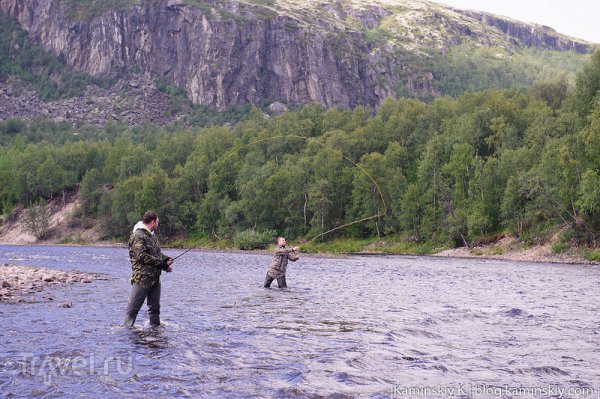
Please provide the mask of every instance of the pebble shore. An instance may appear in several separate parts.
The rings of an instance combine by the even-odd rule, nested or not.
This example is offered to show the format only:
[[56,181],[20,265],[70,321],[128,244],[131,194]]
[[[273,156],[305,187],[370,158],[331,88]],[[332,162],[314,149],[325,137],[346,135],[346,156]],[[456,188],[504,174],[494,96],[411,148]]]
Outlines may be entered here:
[[[38,293],[47,288],[61,284],[90,283],[95,280],[107,280],[106,276],[99,274],[93,274],[74,271],[66,271],[30,266],[25,266],[4,264],[0,264],[0,302],[17,303],[24,303],[29,302],[24,296]],[[45,293],[41,298],[45,300],[54,300],[53,296],[49,293]],[[57,306],[68,308],[72,306],[71,302],[66,301]]]

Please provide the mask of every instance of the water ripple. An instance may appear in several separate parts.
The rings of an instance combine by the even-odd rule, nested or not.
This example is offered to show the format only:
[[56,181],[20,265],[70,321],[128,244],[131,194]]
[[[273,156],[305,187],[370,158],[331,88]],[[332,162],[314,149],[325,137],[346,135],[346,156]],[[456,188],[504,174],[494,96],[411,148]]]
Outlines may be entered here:
[[[174,273],[163,276],[161,328],[150,327],[144,306],[132,331],[119,327],[128,296],[130,268],[125,249],[103,248],[1,246],[0,262],[104,273],[112,277],[108,280],[53,288],[54,301],[71,300],[76,306],[62,310],[36,293],[31,303],[16,305],[0,304],[0,397],[121,397],[328,398],[389,397],[395,387],[486,387],[559,386],[595,390],[600,382],[599,315],[597,268],[579,265],[559,265],[410,257],[383,257],[327,259],[306,257],[290,266],[287,290],[261,288],[270,255],[191,252],[177,262]],[[453,397],[476,398],[473,394],[458,394]]]

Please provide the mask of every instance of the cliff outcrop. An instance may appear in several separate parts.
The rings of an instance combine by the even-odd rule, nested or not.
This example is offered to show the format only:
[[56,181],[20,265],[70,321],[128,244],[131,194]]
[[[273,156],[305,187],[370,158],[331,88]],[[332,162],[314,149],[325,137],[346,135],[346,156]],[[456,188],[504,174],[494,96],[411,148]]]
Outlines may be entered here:
[[421,54],[424,47],[443,52],[456,44],[492,45],[504,47],[541,46],[558,50],[590,51],[587,43],[564,37],[550,30],[533,35],[531,25],[513,22],[484,13],[464,12],[422,1],[395,2],[390,0],[330,2],[310,1],[299,3],[286,0],[270,1],[211,1],[153,0],[134,1],[124,8],[105,10],[97,16],[77,18],[70,14],[65,0],[0,0],[0,10],[15,18],[33,40],[48,50],[64,58],[72,68],[96,76],[107,75],[121,78],[137,71],[165,79],[172,84],[184,88],[192,102],[219,109],[238,104],[257,104],[267,99],[290,104],[319,103],[328,106],[376,105],[388,97],[397,97],[400,92],[436,96],[432,71],[417,68],[407,54]]

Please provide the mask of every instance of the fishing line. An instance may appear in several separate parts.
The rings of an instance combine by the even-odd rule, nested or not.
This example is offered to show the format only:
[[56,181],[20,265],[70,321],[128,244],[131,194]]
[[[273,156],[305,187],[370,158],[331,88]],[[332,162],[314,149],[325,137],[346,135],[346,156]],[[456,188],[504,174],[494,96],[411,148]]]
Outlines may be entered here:
[[217,163],[217,166],[210,171],[214,173],[217,172],[226,160],[234,154],[243,149],[262,142],[279,139],[295,138],[318,144],[323,147],[336,152],[345,160],[352,164],[367,176],[372,181],[375,186],[383,205],[383,212],[382,212],[341,225],[321,233],[304,243],[299,245],[299,247],[311,243],[319,238],[336,231],[353,225],[359,223],[378,218],[386,215],[388,208],[382,191],[379,185],[372,175],[366,171],[363,167],[354,162],[353,160],[346,156],[339,150],[328,145],[315,140],[310,141],[311,137],[307,137],[292,134],[288,135],[282,135],[259,139],[233,149],[225,153]]
[[[319,234],[304,243],[297,246],[300,247],[311,243],[319,238],[336,231],[353,225],[381,217],[386,215],[388,208],[382,190],[377,182],[370,173],[369,173],[361,166],[345,155],[339,150],[328,145],[315,140],[312,140],[311,142],[338,153],[342,158],[352,164],[367,176],[374,184],[383,205],[383,212],[379,213],[340,225]],[[297,135],[289,134],[291,135],[282,135],[259,139],[252,141],[248,144],[242,145],[227,152],[217,161],[216,167],[209,171],[212,173],[216,173],[227,159],[238,152],[243,149],[262,142],[279,139],[285,139],[292,138],[301,139],[309,142],[311,138]],[[195,246],[186,250],[172,259],[175,260],[192,250],[199,247]]]

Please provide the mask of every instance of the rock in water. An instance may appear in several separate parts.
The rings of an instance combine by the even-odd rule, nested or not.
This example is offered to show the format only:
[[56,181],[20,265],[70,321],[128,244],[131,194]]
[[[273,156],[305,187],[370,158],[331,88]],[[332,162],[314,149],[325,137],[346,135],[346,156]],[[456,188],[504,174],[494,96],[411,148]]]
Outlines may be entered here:
[[69,301],[64,301],[58,305],[58,307],[63,308],[71,308],[73,305],[73,303]]
[[[36,293],[41,291],[46,287],[51,286],[55,286],[60,283],[90,283],[95,279],[107,279],[99,274],[93,274],[70,271],[62,271],[43,268],[38,268],[30,266],[4,265],[0,265],[0,302],[7,301],[13,302],[13,298],[28,293]],[[71,307],[72,302],[67,306],[64,303],[58,306],[64,307]],[[54,300],[47,293],[46,295],[48,300]]]

